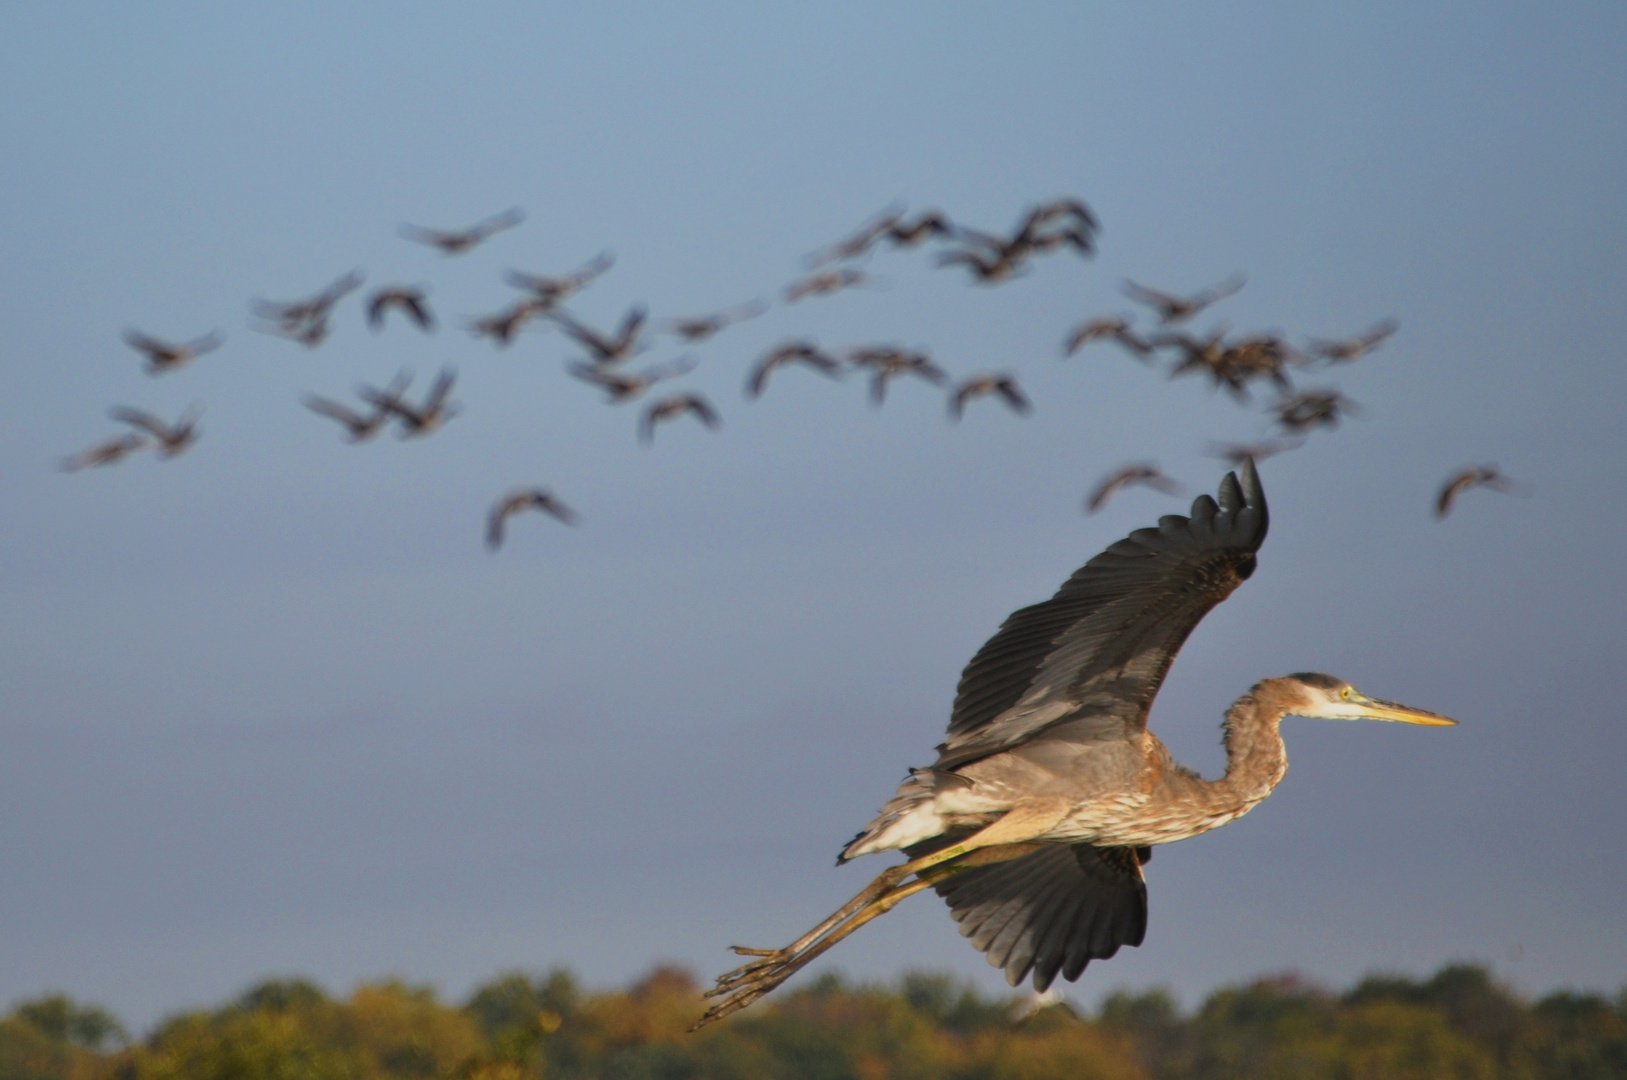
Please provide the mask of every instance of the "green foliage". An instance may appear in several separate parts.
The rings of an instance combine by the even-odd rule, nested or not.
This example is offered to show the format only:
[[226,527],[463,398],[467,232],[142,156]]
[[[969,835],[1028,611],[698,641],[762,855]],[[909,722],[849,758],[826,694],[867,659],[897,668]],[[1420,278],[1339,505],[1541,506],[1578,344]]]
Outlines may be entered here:
[[623,991],[585,994],[568,972],[503,974],[477,989],[461,1008],[442,1003],[430,989],[393,981],[363,985],[341,1000],[306,980],[282,979],[259,983],[223,1009],[177,1015],[134,1046],[108,1012],[58,995],[22,1003],[0,1022],[0,1080],[710,1080],[1308,1080],[1627,1080],[1627,991],[1618,998],[1562,991],[1529,1004],[1498,984],[1481,968],[1457,964],[1423,980],[1374,974],[1341,995],[1286,977],[1217,990],[1195,1013],[1184,1014],[1167,990],[1111,994],[1095,1017],[1083,1017],[1066,1005],[1027,1009],[1022,996],[989,997],[947,975],[911,972],[893,986],[857,985],[831,974],[694,1035],[687,1030],[703,1009],[699,986],[687,972],[659,967]]
[[51,1040],[95,1051],[102,1050],[109,1041],[126,1042],[128,1038],[122,1026],[109,1012],[94,1006],[77,1006],[66,995],[55,995],[18,1004],[14,1012],[15,1018],[31,1025]]
[[326,1004],[328,1000],[324,991],[312,981],[297,979],[267,980],[252,987],[238,998],[237,1007],[245,1011],[260,1011],[278,1013],[309,1009]]

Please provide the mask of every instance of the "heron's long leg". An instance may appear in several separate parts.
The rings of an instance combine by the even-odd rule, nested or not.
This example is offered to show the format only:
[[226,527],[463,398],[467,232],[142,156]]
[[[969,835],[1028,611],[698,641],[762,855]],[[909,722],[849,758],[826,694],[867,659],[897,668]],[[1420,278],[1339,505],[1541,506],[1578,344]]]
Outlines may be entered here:
[[887,869],[846,903],[812,929],[787,946],[772,950],[753,949],[740,946],[731,946],[731,950],[738,954],[757,958],[718,977],[716,985],[707,995],[714,996],[728,992],[762,971],[783,964],[799,955],[831,931],[897,886],[899,882],[909,875],[909,863]]
[[735,947],[736,952],[756,959],[720,976],[707,997],[725,997],[701,1019],[699,1026],[746,1006],[862,925],[893,907],[903,898],[972,866],[1015,858],[1034,849],[1033,838],[1044,834],[1068,813],[1068,803],[1047,801],[1015,808],[990,825],[954,844],[887,870],[825,920],[784,949],[769,951]]
[[1071,806],[1064,801],[1044,801],[1017,807],[982,829],[958,842],[885,871],[839,909],[787,947],[779,950],[758,950],[735,946],[731,948],[738,954],[757,958],[720,976],[712,993],[723,993],[761,971],[781,964],[794,957],[910,875],[975,852],[1022,843],[1044,833],[1064,817]]
[[728,995],[711,1006],[691,1030],[695,1030],[747,1006],[785,981],[789,977],[867,922],[885,913],[905,898],[968,867],[957,865],[931,867],[914,879],[883,891],[849,919],[825,935],[796,950],[788,948],[769,955],[785,958],[763,961],[731,982],[726,982],[728,975],[719,979],[719,985],[706,996]]
[[819,933],[809,932],[792,945],[780,950],[735,950],[760,958],[722,976],[705,997],[722,997],[700,1019],[692,1030],[744,1008],[770,991],[866,923],[892,909],[905,898],[971,868],[1021,857],[1039,849],[1036,843],[1018,843],[976,849],[959,858],[922,868],[915,878],[885,886],[885,882],[897,875],[883,875],[840,910],[851,913],[844,919],[826,919]]
[[[909,875],[909,864],[901,864],[885,871],[845,904],[812,929],[786,947],[776,950],[762,950],[732,945],[730,949],[740,955],[769,958],[793,953],[805,948]],[[720,977],[719,984],[764,965],[769,961],[748,963]]]

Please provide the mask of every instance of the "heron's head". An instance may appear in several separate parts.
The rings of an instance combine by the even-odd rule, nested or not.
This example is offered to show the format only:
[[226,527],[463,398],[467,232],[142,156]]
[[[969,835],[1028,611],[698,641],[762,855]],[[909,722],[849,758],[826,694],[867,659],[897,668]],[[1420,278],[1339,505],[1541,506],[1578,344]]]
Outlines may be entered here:
[[1302,702],[1288,710],[1289,714],[1315,718],[1347,720],[1368,719],[1401,722],[1420,725],[1445,726],[1455,725],[1457,721],[1435,713],[1365,696],[1344,680],[1320,673],[1296,673],[1285,678],[1282,682],[1294,684],[1302,693]]

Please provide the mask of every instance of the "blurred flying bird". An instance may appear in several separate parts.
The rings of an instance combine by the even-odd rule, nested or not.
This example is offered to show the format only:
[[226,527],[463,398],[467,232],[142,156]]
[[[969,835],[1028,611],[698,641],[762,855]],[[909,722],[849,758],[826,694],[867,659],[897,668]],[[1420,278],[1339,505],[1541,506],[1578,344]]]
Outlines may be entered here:
[[494,552],[503,544],[507,519],[519,513],[529,510],[534,510],[549,514],[564,524],[573,525],[576,521],[576,514],[547,491],[537,488],[516,490],[494,504],[488,515],[486,535],[486,546]]
[[400,437],[407,438],[426,435],[438,429],[460,410],[448,400],[456,377],[456,368],[444,367],[432,385],[422,404],[415,407],[403,401],[400,396],[365,388],[361,392],[364,399],[397,419],[401,426]]
[[1114,340],[1139,359],[1145,360],[1152,354],[1152,347],[1149,342],[1136,335],[1129,320],[1119,316],[1103,316],[1086,321],[1073,329],[1063,345],[1064,355],[1072,356],[1086,344],[1100,340]]
[[617,373],[595,364],[580,362],[571,363],[566,370],[575,377],[598,386],[607,392],[609,403],[618,404],[634,400],[658,382],[684,375],[695,368],[695,360],[689,356],[654,366],[638,374]]
[[1165,475],[1154,463],[1137,463],[1122,467],[1103,478],[1088,496],[1085,506],[1087,513],[1093,514],[1099,511],[1114,494],[1128,486],[1137,485],[1149,487],[1166,494],[1172,495],[1180,493],[1180,484]]
[[1209,781],[1179,764],[1147,727],[1149,709],[1178,650],[1204,615],[1254,573],[1268,526],[1267,502],[1252,462],[1222,480],[1217,497],[1199,496],[1188,517],[1168,515],[1110,546],[1073,575],[1049,601],[1015,611],[969,663],[960,680],[945,741],[931,767],[914,769],[875,819],[843,849],[837,861],[900,849],[910,860],[885,871],[828,918],[782,950],[734,948],[750,960],[719,978],[697,1028],[745,1007],[865,924],[916,892],[932,887],[946,902],[963,935],[1016,985],[1029,976],[1036,991],[1045,991],[1057,976],[1075,981],[1089,963],[1144,941],[1148,908],[1143,870],[1154,845],[1191,838],[1241,817],[1269,796],[1288,770],[1279,724],[1288,715],[1341,720],[1373,719],[1427,725],[1451,725],[1444,716],[1364,696],[1342,679],[1315,672],[1262,680],[1228,709],[1222,729],[1227,761],[1224,777]]
[[338,402],[307,393],[300,400],[310,410],[339,422],[348,430],[347,442],[358,443],[370,439],[380,431],[390,415],[389,409],[376,408],[369,414],[363,415]]
[[975,397],[996,394],[1001,398],[1017,413],[1027,415],[1032,409],[1031,404],[1019,388],[1013,375],[1001,373],[974,376],[961,383],[950,396],[949,411],[952,418],[958,421],[962,416],[965,404]]
[[787,287],[784,294],[788,303],[795,302],[805,297],[830,294],[848,287],[866,287],[876,283],[876,279],[860,270],[849,268],[837,268],[812,274],[798,280]]
[[1183,331],[1168,332],[1153,335],[1146,340],[1153,349],[1174,348],[1182,357],[1171,368],[1169,375],[1174,378],[1195,372],[1206,373],[1211,379],[1212,385],[1218,386],[1236,382],[1236,376],[1227,370],[1226,358],[1227,348],[1223,341],[1227,329],[1223,326],[1211,331],[1207,337],[1197,338]]
[[760,358],[750,373],[745,386],[746,396],[751,399],[757,399],[766,387],[770,375],[778,368],[787,364],[796,363],[807,365],[832,378],[839,378],[843,369],[838,361],[819,351],[812,341],[796,341],[781,345]]
[[1277,334],[1257,334],[1231,343],[1224,340],[1225,327],[1211,331],[1207,338],[1198,339],[1182,331],[1168,332],[1151,336],[1147,342],[1154,350],[1174,346],[1183,356],[1170,370],[1171,378],[1195,372],[1206,374],[1215,388],[1223,387],[1240,401],[1250,400],[1249,384],[1258,379],[1268,379],[1284,394],[1293,388],[1287,374],[1287,365],[1297,360],[1298,354]]
[[1456,500],[1463,492],[1476,487],[1486,487],[1496,491],[1507,493],[1513,489],[1513,482],[1494,465],[1467,467],[1450,476],[1439,492],[1436,502],[1436,519],[1444,519],[1451,511]]
[[1082,255],[1089,256],[1094,254],[1094,239],[1091,233],[1078,228],[1068,228],[1051,233],[1035,236],[1030,242],[1030,249],[1037,253],[1047,253],[1063,246],[1070,246]]
[[131,425],[147,433],[156,441],[159,456],[167,460],[187,450],[198,438],[197,422],[201,411],[195,406],[187,409],[174,425],[167,425],[153,414],[127,407],[114,407],[108,414],[116,421]]
[[1242,288],[1246,280],[1243,275],[1238,274],[1218,284],[1194,294],[1182,296],[1143,286],[1128,280],[1124,282],[1124,291],[1127,296],[1158,311],[1161,325],[1173,325],[1188,320],[1211,305],[1236,293]]
[[1332,362],[1346,362],[1360,358],[1376,348],[1399,329],[1399,322],[1392,318],[1380,322],[1354,338],[1341,340],[1314,339],[1307,345],[1307,351],[1314,357]]
[[157,375],[187,364],[200,356],[219,348],[224,339],[220,332],[215,331],[187,343],[177,344],[157,339],[134,330],[127,330],[124,335],[125,342],[133,349],[146,355],[147,361],[145,370],[150,374]]
[[[1094,233],[1099,230],[1099,223],[1087,206],[1077,199],[1061,199],[1029,209],[1010,238],[960,225],[954,228],[954,238],[964,246],[961,250],[941,253],[937,261],[938,267],[964,265],[979,283],[994,284],[1015,276],[1032,255],[1050,252],[1061,246],[1071,246],[1082,255],[1088,256],[1094,253]],[[1060,227],[1054,225],[1060,218],[1063,222]]]
[[1089,233],[1100,231],[1100,222],[1087,205],[1078,199],[1065,197],[1054,200],[1031,209],[1019,230],[1019,235],[1031,237],[1039,234],[1040,228],[1059,218],[1067,218],[1073,220],[1070,228]]
[[715,430],[721,423],[721,418],[705,398],[697,394],[685,394],[672,396],[658,400],[646,408],[640,423],[640,441],[647,446],[653,443],[655,425],[687,413],[693,414],[706,428]]
[[663,331],[672,333],[691,343],[703,341],[731,325],[757,317],[769,309],[768,303],[761,300],[754,300],[747,303],[706,315],[689,318],[677,318],[664,320],[661,326]]
[[611,268],[615,257],[607,250],[563,277],[538,275],[512,270],[506,271],[505,280],[512,286],[532,293],[538,299],[546,302],[550,307],[571,297],[593,280]]
[[521,300],[494,314],[470,319],[465,326],[476,337],[490,337],[500,348],[510,345],[521,328],[533,318],[550,310],[553,303],[532,297]]
[[1304,444],[1303,438],[1289,440],[1270,440],[1247,444],[1231,443],[1211,443],[1206,453],[1210,456],[1226,461],[1235,467],[1239,467],[1247,460],[1262,461],[1274,455],[1295,449]]
[[330,324],[326,318],[317,318],[290,326],[279,324],[271,324],[255,328],[263,332],[297,342],[312,350],[322,343],[330,333]]
[[1243,386],[1245,395],[1247,384],[1257,378],[1269,379],[1281,393],[1291,392],[1292,385],[1287,373],[1288,365],[1301,362],[1300,354],[1277,334],[1256,334],[1227,345],[1222,355],[1222,367]]
[[482,221],[462,231],[444,231],[408,224],[401,225],[399,231],[404,238],[438,248],[445,254],[452,255],[466,252],[496,233],[519,225],[524,219],[523,211],[517,207]]
[[62,460],[61,467],[63,471],[74,472],[87,468],[108,465],[118,462],[130,454],[143,449],[148,445],[146,437],[138,434],[130,433],[116,436]]
[[372,412],[364,415],[340,403],[314,395],[307,394],[300,399],[306,407],[321,415],[337,421],[347,429],[347,442],[358,443],[369,440],[379,432],[392,414],[389,404],[398,404],[410,381],[411,376],[404,372],[396,377],[387,388],[381,390],[368,386],[358,388],[359,395],[373,404]]
[[873,406],[880,406],[884,402],[888,385],[892,379],[904,375],[912,375],[937,385],[943,384],[949,376],[924,353],[910,352],[896,346],[861,346],[849,350],[846,358],[849,365],[870,371],[871,377],[870,399]]
[[913,222],[897,220],[886,229],[885,237],[895,247],[912,247],[927,238],[941,238],[954,236],[954,226],[941,211],[929,210],[919,215]]
[[847,237],[806,257],[804,262],[811,270],[833,262],[856,258],[867,253],[881,237],[900,224],[907,204],[901,201],[890,205]]
[[599,364],[614,364],[629,358],[638,350],[640,331],[647,314],[646,308],[640,305],[629,310],[612,337],[581,324],[562,312],[549,312],[549,317],[559,325],[561,329],[591,352],[593,361]]
[[[1092,254],[1094,247],[1093,235],[1101,226],[1092,211],[1080,200],[1063,198],[1031,208],[1025,213],[1010,238],[967,228],[956,228],[956,238],[984,248],[992,254],[1019,261],[1036,252],[1047,252],[1065,244],[1073,246],[1083,255]],[[1058,227],[1053,225],[1060,220],[1062,224]]]
[[954,251],[943,252],[938,255],[936,264],[939,268],[957,265],[965,265],[977,282],[985,284],[996,284],[1015,276],[1023,261],[1027,250],[1017,253],[1000,250],[990,254],[965,249]]
[[259,318],[275,325],[271,332],[313,347],[324,339],[328,332],[327,320],[338,302],[362,285],[364,278],[360,271],[350,271],[311,297],[302,300],[275,302],[256,299],[252,303],[253,312]]
[[1319,426],[1336,428],[1342,415],[1359,413],[1359,406],[1336,390],[1306,391],[1272,404],[1272,409],[1277,415],[1277,422],[1285,430],[1292,433],[1304,432]]
[[367,318],[370,326],[376,331],[382,330],[388,309],[396,306],[423,330],[430,331],[434,326],[434,320],[427,306],[425,289],[421,287],[395,285],[381,288],[373,293],[367,306]]

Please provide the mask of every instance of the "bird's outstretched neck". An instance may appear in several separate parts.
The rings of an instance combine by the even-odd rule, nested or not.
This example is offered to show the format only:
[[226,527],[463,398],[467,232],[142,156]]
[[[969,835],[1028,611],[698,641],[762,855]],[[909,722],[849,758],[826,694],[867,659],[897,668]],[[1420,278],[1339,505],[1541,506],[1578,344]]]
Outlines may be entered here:
[[1204,831],[1238,818],[1265,799],[1285,776],[1288,766],[1286,751],[1278,726],[1283,717],[1300,703],[1301,695],[1288,680],[1263,680],[1235,702],[1227,712],[1222,727],[1227,766],[1224,776],[1213,781],[1199,781],[1208,814],[1199,831]]

